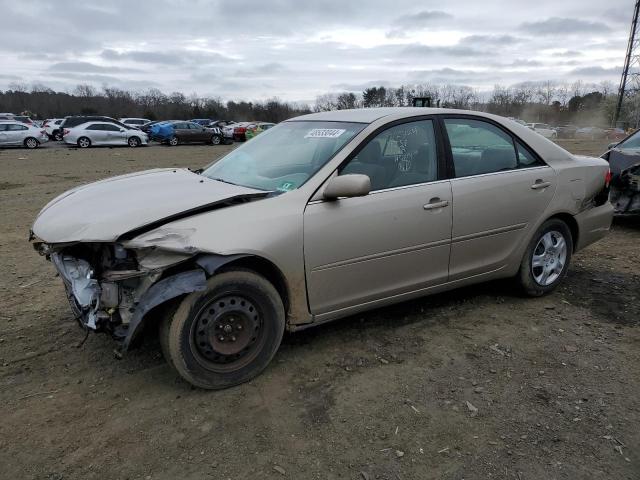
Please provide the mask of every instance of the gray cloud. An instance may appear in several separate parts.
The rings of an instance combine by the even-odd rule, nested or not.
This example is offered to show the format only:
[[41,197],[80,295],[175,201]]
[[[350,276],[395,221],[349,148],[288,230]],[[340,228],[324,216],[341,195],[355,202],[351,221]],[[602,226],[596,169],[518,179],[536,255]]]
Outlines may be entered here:
[[591,77],[598,77],[603,78],[614,75],[619,76],[621,75],[622,67],[616,67],[606,68],[599,66],[590,66],[588,67],[584,67],[573,69],[570,73],[576,76]]
[[115,66],[106,66],[98,65],[88,62],[60,62],[52,64],[48,67],[48,70],[59,72],[75,72],[98,73],[134,73],[139,72],[142,70],[131,68],[127,68]]
[[592,34],[609,32],[611,29],[604,23],[597,21],[589,21],[576,18],[570,18],[552,17],[542,21],[530,22],[523,22],[520,28],[524,31],[532,34],[553,35],[562,35],[580,33],[590,33]]
[[[622,64],[632,9],[628,0],[607,0],[605,7],[600,0],[548,0],[533,11],[530,0],[510,0],[508,10],[503,3],[460,0],[445,5],[434,0],[393,0],[368,0],[365,4],[335,0],[303,5],[297,0],[245,0],[240,10],[221,0],[155,0],[152,8],[145,2],[111,0],[107,2],[64,0],[23,0],[3,3],[3,40],[0,44],[0,90],[16,79],[25,84],[39,82],[60,90],[72,90],[77,83],[89,83],[98,88],[105,84],[140,90],[156,87],[166,92],[178,91],[216,96],[226,99],[261,99],[277,96],[289,100],[308,99],[330,90],[359,91],[374,84],[391,86],[420,81],[464,83],[480,89],[491,89],[494,83],[511,84],[525,80],[574,80],[583,74],[586,81],[610,79],[617,75],[609,66]],[[543,11],[545,16],[533,18],[532,14]],[[34,16],[40,20],[34,29]]]

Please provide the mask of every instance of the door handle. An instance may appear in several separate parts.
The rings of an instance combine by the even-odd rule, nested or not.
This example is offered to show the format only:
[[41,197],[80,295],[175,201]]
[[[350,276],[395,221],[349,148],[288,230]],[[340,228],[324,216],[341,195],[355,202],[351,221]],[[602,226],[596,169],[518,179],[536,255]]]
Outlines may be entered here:
[[440,200],[440,198],[435,197],[437,198],[432,198],[429,203],[425,204],[423,207],[424,210],[432,210],[436,209],[443,208],[449,205],[449,202],[446,200]]
[[537,190],[539,189],[543,189],[549,187],[551,184],[551,182],[540,180],[542,179],[537,179],[533,185],[531,185],[531,189]]

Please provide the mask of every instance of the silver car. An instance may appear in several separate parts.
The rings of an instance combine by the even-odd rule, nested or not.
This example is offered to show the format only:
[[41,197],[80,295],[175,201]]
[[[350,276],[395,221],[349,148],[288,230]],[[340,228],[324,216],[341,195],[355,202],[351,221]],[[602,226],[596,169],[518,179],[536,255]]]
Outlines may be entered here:
[[87,148],[93,146],[124,146],[135,147],[148,144],[148,138],[147,134],[133,127],[129,128],[120,126],[114,123],[95,121],[84,123],[69,129],[65,129],[63,139],[66,144],[73,145],[83,148]]
[[189,382],[203,388],[218,389],[244,382],[261,372],[276,353],[285,330],[295,331],[385,305],[496,278],[514,277],[527,295],[538,296],[552,291],[564,278],[573,253],[608,234],[613,208],[607,201],[609,172],[606,160],[573,155],[526,127],[504,118],[477,112],[419,108],[383,108],[318,113],[295,118],[275,126],[198,173],[185,169],[158,169],[112,178],[76,188],[52,200],[37,216],[30,235],[37,250],[52,261],[63,280],[74,315],[89,330],[110,332],[125,351],[139,338],[145,324],[159,326],[161,345],[168,363]]
[[48,137],[44,129],[23,123],[19,121],[3,120],[0,123],[0,146],[22,146],[29,149],[33,149],[48,141]]

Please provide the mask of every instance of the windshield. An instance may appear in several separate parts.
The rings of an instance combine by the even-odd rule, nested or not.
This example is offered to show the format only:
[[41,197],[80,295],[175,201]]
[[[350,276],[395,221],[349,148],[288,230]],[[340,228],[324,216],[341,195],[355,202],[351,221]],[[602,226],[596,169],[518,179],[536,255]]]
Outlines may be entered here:
[[208,168],[202,173],[207,177],[221,181],[261,190],[285,192],[299,188],[347,143],[367,125],[360,123],[305,121],[283,122],[267,130],[236,149]]
[[640,149],[640,131],[637,131],[616,146],[617,149]]

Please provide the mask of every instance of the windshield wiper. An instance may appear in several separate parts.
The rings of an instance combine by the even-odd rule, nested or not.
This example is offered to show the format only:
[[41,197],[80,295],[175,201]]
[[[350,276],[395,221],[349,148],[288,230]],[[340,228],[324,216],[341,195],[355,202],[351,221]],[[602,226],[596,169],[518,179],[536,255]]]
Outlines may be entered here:
[[238,184],[218,177],[209,177],[213,180],[237,186],[243,186]]

